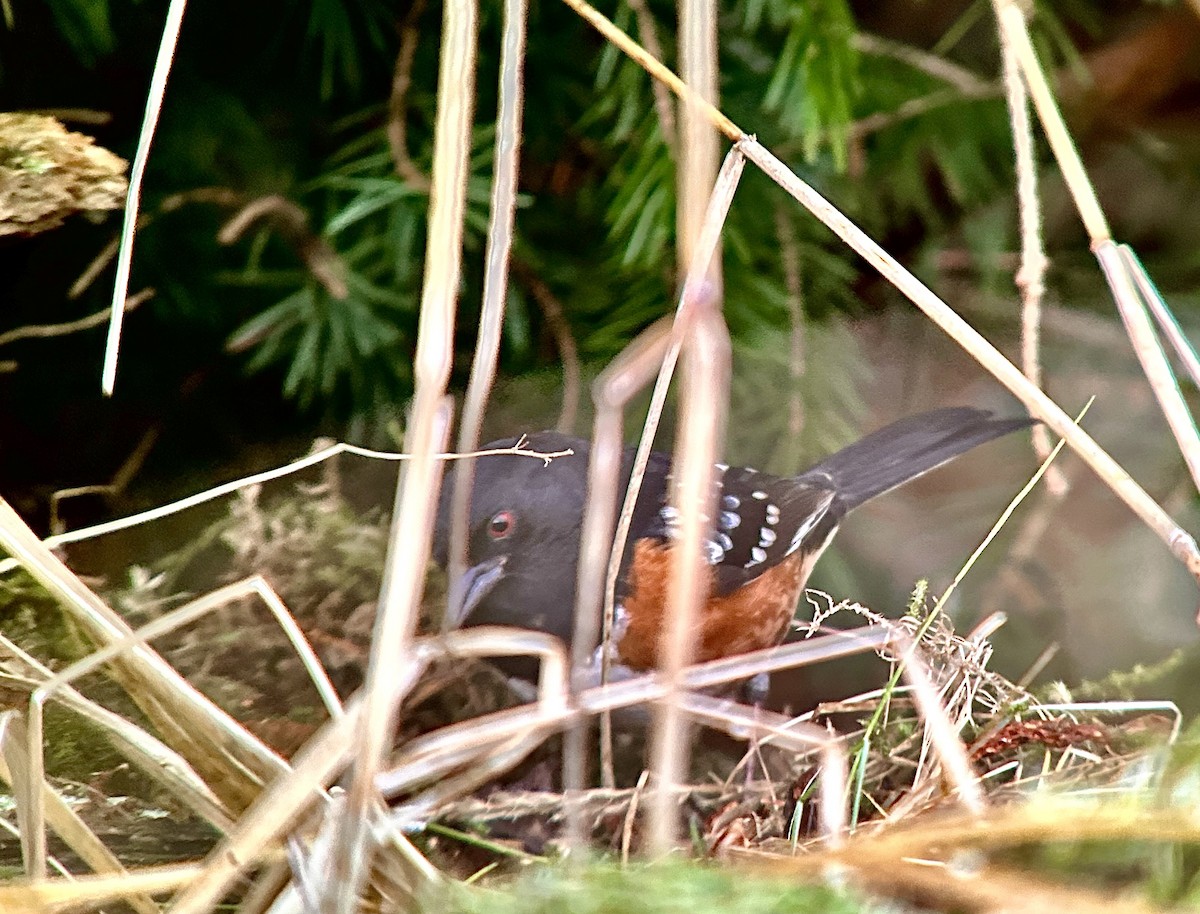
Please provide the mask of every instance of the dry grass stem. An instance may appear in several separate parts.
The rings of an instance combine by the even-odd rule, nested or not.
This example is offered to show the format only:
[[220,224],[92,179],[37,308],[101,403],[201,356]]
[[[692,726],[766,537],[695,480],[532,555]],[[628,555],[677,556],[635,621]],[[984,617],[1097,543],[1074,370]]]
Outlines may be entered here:
[[[156,653],[141,644],[115,662],[111,673],[177,750],[188,760],[233,811],[242,808],[257,792],[260,780],[276,772],[279,759],[247,735],[240,725],[198,691]],[[133,635],[128,625],[70,570],[42,544],[7,503],[0,499],[0,545],[11,554],[62,606],[96,644],[102,647]]]
[[[610,556],[623,443],[622,405],[607,400],[614,372],[628,372],[630,359],[623,353],[597,379],[594,389],[597,408],[588,468],[587,496],[580,531],[580,552],[575,599],[574,627],[571,648],[572,667],[578,677],[586,670],[600,637],[604,576]],[[567,847],[582,849],[585,843],[584,824],[579,806],[572,801],[575,793],[585,787],[588,767],[587,730],[581,720],[568,728],[564,738],[563,761],[563,789],[567,799]],[[572,692],[576,691],[578,683],[573,683]]]
[[1149,308],[1161,332],[1165,335],[1181,361],[1193,383],[1200,388],[1200,359],[1191,343],[1154,285],[1150,280],[1136,253],[1127,245],[1123,244],[1119,246],[1122,258],[1139,291],[1141,299]]
[[[202,877],[183,892],[172,909],[173,914],[198,914],[208,911],[242,873],[262,859],[323,796],[323,792],[355,756],[357,734],[362,726],[362,699],[356,696],[347,703],[343,717],[330,720],[308,741],[293,760],[292,770],[267,786],[218,847],[211,852]],[[566,661],[560,645],[547,635],[516,630],[481,628],[454,632],[442,637],[416,639],[411,646],[411,662],[401,667],[401,679],[396,685],[398,694],[406,694],[421,677],[432,658],[449,654],[471,656],[500,656],[508,654],[534,654],[543,660],[539,704],[527,708],[533,716],[561,719],[566,707],[567,678]],[[529,730],[519,728],[494,740],[468,739],[459,749],[467,749],[461,757],[470,761],[486,755],[496,741],[529,734]],[[442,766],[435,769],[421,768],[407,784],[427,783],[455,767],[460,757],[446,753],[440,756]],[[324,886],[341,878],[331,864],[318,872]],[[367,824],[373,835],[380,816],[374,810]],[[380,789],[387,792],[388,775],[378,778]],[[346,814],[344,808],[338,808],[339,824]]]
[[669,87],[674,94],[684,101],[695,106],[718,129],[732,141],[737,141],[744,133],[713,104],[709,102],[677,76],[657,58],[649,53],[606,17],[584,0],[564,0],[565,3],[596,29],[607,40],[640,65],[656,80]]
[[1093,245],[1111,238],[1109,227],[1077,150],[1033,49],[1023,11],[1013,0],[996,0],[1001,40],[1007,54],[1012,54],[1018,63],[1056,160]]
[[[676,219],[676,256],[679,273],[684,276],[691,265],[693,250],[699,239],[708,209],[708,190],[715,181],[719,166],[718,134],[700,109],[685,99],[680,108],[680,143],[677,160],[676,187],[677,210]],[[678,41],[682,79],[701,98],[714,107],[718,104],[718,68],[717,5],[715,0],[684,0],[679,5]],[[720,257],[713,257],[708,270],[708,281],[720,290],[722,273]]]
[[528,288],[530,295],[541,311],[558,352],[562,365],[563,376],[562,387],[562,404],[554,427],[559,433],[569,434],[574,432],[582,389],[582,371],[579,351],[561,302],[544,280],[527,264],[514,258],[512,265],[513,271]]
[[402,698],[415,680],[410,674],[415,662],[411,645],[429,557],[442,465],[434,456],[445,447],[451,421],[445,395],[453,358],[453,334],[461,271],[463,226],[474,105],[478,8],[474,0],[452,0],[444,5],[426,254],[418,335],[413,367],[415,389],[405,449],[415,457],[405,467],[396,493],[378,612],[367,666],[361,727],[357,730],[354,751],[356,763],[341,816],[329,876],[323,885],[319,902],[322,911],[350,914],[368,878],[375,847],[371,827],[382,806],[374,781],[390,742]]
[[846,830],[846,808],[847,756],[844,737],[811,724],[800,722],[781,714],[697,693],[684,693],[679,696],[680,707],[696,720],[752,740],[771,739],[774,744],[788,748],[801,755],[816,747],[823,758],[820,770],[819,817],[823,837],[834,845],[840,841]]
[[[259,862],[308,810],[319,795],[341,772],[351,757],[356,730],[361,726],[362,704],[351,699],[343,716],[329,721],[312,737],[292,760],[292,772],[267,785],[254,802],[242,815],[235,826],[208,856],[199,876],[189,882],[173,901],[172,914],[206,914],[229,890],[244,871]],[[408,671],[413,682],[422,670],[413,668]]]
[[[427,353],[425,373],[418,368],[417,394],[407,444],[414,457],[399,480],[364,687],[364,703],[361,726],[357,731],[354,750],[356,764],[342,813],[331,872],[322,897],[322,909],[350,914],[367,880],[375,846],[370,827],[381,806],[374,779],[389,748],[402,699],[415,682],[410,669],[416,666],[411,646],[429,558],[442,464],[433,455],[446,446],[450,422],[449,402],[443,398],[450,365],[449,337],[443,337],[444,350]],[[432,297],[426,297],[422,310],[422,335],[426,324],[426,315],[432,313],[435,326],[452,320],[454,301],[451,289],[441,303],[450,313],[438,313]],[[474,7],[457,28],[469,32],[473,59]],[[434,188],[442,186],[435,168]],[[447,21],[447,33],[454,31]]]
[[[635,457],[629,485],[619,518],[605,585],[605,618],[611,617],[614,610],[616,585],[620,572],[620,559],[626,545],[630,523],[655,436],[691,313],[695,310],[699,286],[706,281],[709,262],[716,253],[721,229],[744,165],[740,151],[735,147],[727,154],[709,200],[710,209],[681,291],[667,351],[663,356]],[[605,655],[609,651],[606,628]]]
[[[661,133],[668,151],[674,160],[678,161],[678,140],[676,129],[674,101],[665,85],[657,80],[651,80],[651,88]],[[652,57],[659,60],[665,59],[661,43],[658,38],[655,20],[645,0],[629,0],[628,5],[634,14],[641,43],[645,46]]]
[[[170,892],[194,879],[199,871],[196,865],[175,865],[140,870],[136,873],[120,875],[74,876],[69,878],[45,880],[34,884],[0,886],[0,909],[9,914],[42,914],[91,909],[104,905],[126,901],[131,903],[138,898]],[[152,911],[160,910],[157,905],[153,905]]]
[[[678,811],[671,793],[674,786],[683,780],[689,754],[689,733],[677,692],[681,670],[691,661],[695,638],[695,622],[706,594],[702,546],[711,532],[704,518],[714,517],[713,464],[720,458],[730,370],[729,338],[721,313],[723,284],[719,244],[726,213],[744,164],[739,154],[730,152],[732,181],[717,182],[711,203],[707,189],[718,179],[718,134],[690,99],[685,99],[679,110],[681,122],[677,177],[677,264],[685,277],[682,316],[686,322],[689,296],[696,316],[682,327],[684,370],[681,388],[678,434],[673,463],[674,481],[671,504],[682,513],[678,539],[672,551],[671,578],[668,593],[668,622],[661,651],[661,668],[670,689],[664,701],[654,708],[655,725],[651,738],[651,768],[656,780],[649,807],[648,846],[651,853],[664,854],[672,850],[678,831]],[[683,79],[705,101],[714,106],[718,102],[717,13],[715,0],[684,0],[679,5],[679,52]],[[728,187],[729,199],[717,198],[723,187]]]
[[648,781],[649,773],[648,769],[643,769],[637,781],[630,800],[623,823],[621,846],[621,860],[622,866],[628,865],[634,825],[636,818],[640,799]]
[[[937,601],[931,615],[936,615],[942,612],[952,594],[982,554],[1008,522],[1019,505],[1026,499],[1038,482],[1045,476],[1065,444],[1065,439],[1060,439],[1045,457],[1033,475],[1010,501],[984,538],[971,554]],[[1075,419],[1076,426],[1080,423],[1094,401],[1093,397],[1085,405]]]
[[[592,395],[596,410],[588,482],[588,494],[584,509],[577,596],[574,663],[577,670],[596,640],[595,619],[600,619],[599,637],[602,643],[601,682],[608,680],[612,622],[612,603],[620,567],[619,556],[623,550],[636,498],[626,494],[615,535],[611,518],[604,523],[610,505],[616,504],[619,481],[619,459],[623,449],[625,405],[659,373],[669,353],[674,349],[670,326],[664,318],[645,330],[607,365],[593,384]],[[601,783],[606,787],[614,787],[611,716],[606,713],[600,719]],[[567,765],[582,765],[582,751],[570,746],[564,760]],[[574,781],[582,786],[581,774]],[[568,743],[575,738],[568,733]]]
[[[678,813],[670,793],[684,778],[689,754],[689,731],[677,698],[684,667],[691,662],[698,628],[697,623],[709,584],[703,545],[712,534],[711,519],[716,516],[715,464],[721,456],[731,363],[729,337],[715,289],[705,286],[696,291],[709,300],[696,306],[703,309],[691,322],[682,352],[684,369],[676,447],[673,457],[672,505],[679,511],[679,527],[672,549],[666,625],[660,650],[660,670],[669,690],[654,710],[655,723],[651,738],[651,768],[656,780],[649,807],[649,850],[663,855],[673,849],[678,831]],[[700,272],[694,262],[688,284]]]
[[949,717],[928,669],[915,643],[906,646],[902,659],[903,675],[909,684],[925,726],[925,734],[931,746],[936,752],[946,776],[955,789],[960,800],[969,811],[981,816],[987,805],[976,775],[958,734],[959,729]]
[[[523,72],[526,19],[526,0],[505,0],[495,144],[495,159],[487,240],[483,294],[477,343],[468,383],[457,441],[457,450],[461,453],[473,451],[478,445],[483,418],[498,364],[508,287],[508,269],[514,229],[523,97]],[[450,520],[450,543],[447,570],[453,589],[466,571],[470,498],[474,480],[474,459],[466,459],[455,465]],[[443,624],[448,625],[451,617],[447,613]]]
[[[1200,825],[1190,811],[1158,808],[1164,769],[1133,753],[1104,716],[1152,718],[1143,731],[1179,735],[1182,715],[1171,702],[1043,703],[988,669],[998,614],[966,638],[955,634],[942,615],[947,598],[1068,443],[1200,579],[1200,552],[1195,541],[1041,390],[1038,341],[1045,269],[1026,86],[1037,107],[1144,367],[1200,489],[1200,439],[1145,310],[1149,308],[1198,381],[1200,363],[1130,249],[1115,244],[1033,52],[1023,16],[1014,0],[992,0],[1001,29],[1021,207],[1023,374],[928,288],[717,107],[717,6],[714,0],[682,0],[679,33],[682,80],[661,63],[652,17],[644,0],[630,1],[650,54],[582,0],[563,0],[651,74],[659,125],[678,166],[678,257],[683,279],[675,315],[646,330],[603,370],[592,388],[596,408],[578,570],[572,655],[545,633],[487,626],[420,638],[416,633],[444,459],[460,459],[452,510],[451,587],[464,568],[474,456],[502,453],[552,460],[571,451],[475,450],[497,368],[515,217],[527,0],[505,0],[494,173],[480,332],[455,454],[444,454],[452,425],[448,398],[475,96],[478,0],[446,0],[432,175],[420,175],[406,150],[404,114],[424,0],[404,16],[386,132],[398,175],[431,192],[424,280],[405,455],[341,445],[135,516],[40,540],[0,498],[0,572],[23,565],[95,644],[94,652],[55,673],[0,635],[0,686],[29,696],[29,715],[0,711],[0,778],[12,784],[28,885],[0,886],[0,911],[29,914],[125,903],[139,914],[161,911],[153,896],[173,891],[171,914],[207,914],[247,884],[246,914],[359,914],[367,897],[380,910],[406,909],[444,875],[409,836],[451,813],[482,822],[539,814],[565,823],[567,845],[581,852],[601,827],[626,863],[635,845],[660,856],[677,849],[681,805],[707,790],[725,805],[696,834],[713,854],[758,839],[753,858],[771,869],[815,879],[830,873],[892,899],[981,911],[1111,911],[1112,897],[1038,880],[984,861],[982,853],[1045,842],[1130,840],[1200,843]],[[703,548],[715,515],[713,475],[723,439],[732,354],[721,304],[720,237],[747,158],[887,278],[1047,424],[1033,433],[1041,464],[927,615],[922,581],[909,616],[895,624],[854,603],[818,607],[803,641],[695,665],[693,638],[708,582]],[[344,706],[296,620],[259,574],[222,588],[134,630],[48,548],[139,525],[347,453],[406,462],[397,487],[364,688]],[[288,638],[330,716],[289,762],[208,700],[148,644],[229,601],[262,599]],[[52,700],[95,724],[131,761],[224,833],[203,864],[130,873],[46,778],[44,708]],[[676,363],[683,364],[670,500],[678,515],[658,671],[608,683],[615,591],[631,519]],[[445,687],[435,676],[414,692],[433,661],[510,656],[537,658],[541,675],[530,703],[427,729],[425,706],[406,721],[407,742],[393,745],[400,712]],[[868,652],[893,662],[886,688],[790,718],[709,694],[754,676]],[[185,2],[171,0],[130,182],[102,380],[106,395],[113,390],[127,290],[141,183]],[[601,718],[601,780],[614,784],[610,712],[634,706],[653,711],[651,764],[632,791],[587,790],[589,718]],[[764,784],[726,784],[689,786],[686,773],[694,722],[746,740],[767,779]],[[557,731],[564,732],[563,795],[461,798],[510,771]],[[790,433],[801,433],[804,330],[799,244],[783,202],[774,212],[792,318]],[[860,34],[857,47],[905,61],[949,85],[887,116],[902,116],[948,99],[992,94],[996,87],[936,57]],[[73,683],[104,666],[164,736],[162,740],[82,696]],[[618,518],[625,407],[654,377],[656,385]],[[559,343],[568,384],[579,385],[578,353],[550,289],[529,270],[529,282]],[[48,878],[47,825],[98,875],[71,883]],[[292,204],[274,198],[252,202],[226,228],[235,233],[267,213],[296,219]],[[846,737],[811,721],[865,712],[851,768]],[[309,266],[334,296],[345,288],[337,265],[315,255]],[[811,853],[785,860],[812,828],[809,788],[820,788]],[[828,634],[820,623],[844,610],[866,626]],[[717,174],[718,130],[734,143]],[[600,646],[601,685],[583,679]],[[1032,535],[1045,529],[1053,502],[1045,499]],[[466,850],[504,852],[501,838]],[[669,89],[681,99],[677,136]],[[578,397],[566,392],[560,425]],[[1037,802],[1003,803],[1037,791]],[[1066,481],[1050,476],[1058,499]],[[1114,793],[1129,803],[1100,805]],[[769,857],[766,841],[787,849]]]
[[1165,354],[1148,316],[1130,261],[1121,254],[1121,247],[1110,239],[1093,244],[1093,249],[1116,301],[1132,346],[1178,445],[1196,488],[1200,492],[1200,435]]
[[293,873],[289,860],[282,857],[264,865],[257,874],[238,906],[238,914],[264,914],[268,909],[279,911],[274,906],[290,880]]
[[124,215],[121,242],[117,257],[117,269],[109,328],[102,372],[102,393],[111,397],[114,388],[123,317],[125,312],[135,230],[137,225],[141,186],[150,149],[157,123],[187,0],[171,0],[153,71],[144,118],[130,174],[128,195]]
[[[218,799],[184,758],[145,730],[113,712],[96,704],[69,686],[58,690],[55,698],[63,707],[89,721],[102,731],[113,746],[151,779],[157,782],[184,804],[219,830],[227,830],[232,820]],[[9,670],[0,673],[0,685],[30,694],[52,677],[51,671],[0,634],[0,649],[5,657],[5,666],[16,664],[22,668],[24,676]]]
[[[1010,44],[1004,43],[1002,49],[1004,82],[1013,141],[1021,242],[1020,264],[1014,280],[1022,299],[1021,324],[1021,345],[1022,369],[1034,386],[1043,387],[1040,353],[1041,312],[1045,289],[1044,280],[1048,265],[1042,241],[1041,207],[1037,184],[1037,171],[1028,96],[1015,51]],[[1032,442],[1037,459],[1042,463],[1049,454],[1051,446],[1047,429],[1040,424],[1032,429]],[[1068,486],[1066,478],[1058,467],[1052,467],[1046,478],[1047,488],[1053,497],[1060,499],[1066,495]],[[992,0],[996,16],[1000,13],[1002,0]]]
[[[736,147],[727,154],[712,190],[706,215],[689,264],[666,351],[662,359],[631,473],[609,559],[604,594],[604,638],[602,654],[602,682],[608,679],[610,652],[611,618],[614,613],[616,588],[633,513],[674,369],[691,321],[704,305],[701,296],[708,293],[710,266],[716,255],[724,222],[744,166],[742,157]],[[602,754],[610,756],[610,725],[602,720]],[[681,418],[689,414],[681,410]],[[706,472],[711,472],[711,461]]]
[[[486,746],[538,728],[548,731],[561,726],[577,714],[593,715],[660,699],[668,693],[665,685],[657,675],[645,675],[616,683],[592,688],[578,694],[572,706],[525,706],[504,710],[445,727],[412,740],[401,751],[393,768],[379,777],[379,791],[390,800],[487,750]],[[891,643],[896,635],[889,629],[877,627],[815,637],[807,641],[695,665],[683,672],[681,690],[702,691],[757,675],[875,650]]]
[[[48,537],[41,541],[44,547],[53,548],[105,535],[157,520],[247,488],[269,482],[314,466],[342,454],[348,454],[373,459],[391,461],[407,461],[413,459],[410,453],[373,450],[345,443],[338,443],[321,449],[288,464],[225,483],[161,506],[111,521]],[[473,457],[508,454],[539,459],[547,463],[556,458],[573,455],[573,450],[546,452],[532,450],[523,438],[510,448],[476,450],[466,454],[441,453],[434,456],[438,461],[451,461]],[[18,562],[12,559],[0,560],[0,574],[18,567]]]
[[[688,754],[687,724],[675,700],[683,668],[690,662],[696,634],[694,625],[707,589],[703,549],[715,511],[714,466],[721,455],[731,362],[729,337],[721,311],[720,272],[718,265],[720,236],[745,163],[736,146],[728,154],[715,183],[693,242],[676,322],[685,364],[673,465],[671,503],[679,513],[680,523],[671,555],[671,578],[668,593],[668,623],[663,633],[659,666],[668,685],[667,699],[655,709],[655,725],[651,740],[651,768],[656,780],[649,808],[649,846],[652,852],[665,853],[673,847],[679,820],[670,792],[682,777]],[[697,113],[685,112],[685,136]],[[706,27],[715,28],[712,9]],[[699,169],[704,161],[695,159],[693,167]]]
[[[118,859],[88,827],[70,805],[41,777],[30,770],[28,763],[31,741],[25,722],[14,712],[6,712],[0,722],[0,777],[9,784],[17,804],[17,819],[20,830],[22,856],[26,875],[35,880],[45,878],[45,867],[34,866],[39,861],[34,855],[40,852],[45,855],[44,841],[39,845],[34,836],[31,810],[38,805],[44,808],[55,831],[67,846],[88,866],[98,873],[126,875],[126,871]],[[147,897],[130,898],[130,904],[141,914],[156,914],[158,907]],[[33,876],[39,869],[41,876]]]
[[[248,580],[234,583],[162,616],[138,630],[73,663],[52,676],[31,694],[29,706],[29,743],[28,770],[34,783],[44,783],[44,710],[46,703],[80,677],[152,640],[193,622],[219,608],[251,595],[259,596],[278,621],[309,673],[331,716],[341,716],[341,707],[333,687],[302,632],[280,599],[261,577],[256,576]],[[30,847],[30,859],[27,868],[32,878],[43,878],[45,874],[45,808],[40,795],[35,793],[26,815],[25,835]],[[243,730],[242,740],[256,746],[257,752],[268,757],[273,755],[270,748]],[[277,772],[287,771],[287,764],[276,756]]]
[[1033,99],[1052,149],[1091,240],[1093,250],[1103,270],[1143,370],[1171,428],[1195,484],[1200,490],[1200,435],[1183,399],[1168,362],[1146,312],[1148,305],[1138,295],[1139,283],[1133,276],[1141,270],[1132,266],[1131,259],[1122,256],[1112,236],[1081,160],[1056,104],[1051,90],[1034,52],[1023,13],[1011,0],[996,0],[1005,52],[1017,61]]

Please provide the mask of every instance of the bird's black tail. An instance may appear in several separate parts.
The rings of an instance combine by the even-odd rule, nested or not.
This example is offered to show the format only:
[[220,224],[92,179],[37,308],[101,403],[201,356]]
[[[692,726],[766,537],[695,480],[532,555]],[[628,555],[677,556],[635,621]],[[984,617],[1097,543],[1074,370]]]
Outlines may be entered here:
[[965,407],[951,407],[908,417],[878,430],[831,456],[802,475],[801,479],[816,474],[831,477],[843,510],[848,510],[928,472],[979,445],[1034,423],[1030,418],[998,418],[988,411]]

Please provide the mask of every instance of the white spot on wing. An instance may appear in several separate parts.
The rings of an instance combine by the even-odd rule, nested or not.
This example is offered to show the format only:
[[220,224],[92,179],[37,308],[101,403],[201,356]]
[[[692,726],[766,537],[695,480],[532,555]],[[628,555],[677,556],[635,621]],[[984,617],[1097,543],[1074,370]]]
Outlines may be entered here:
[[775,531],[768,527],[762,527],[760,530],[760,536],[759,545],[763,547],[770,547],[776,540],[776,535]]
[[818,508],[809,515],[795,532],[786,554],[790,555],[798,549],[805,538],[825,515],[834,497],[834,492],[829,492],[822,500]]
[[712,540],[706,540],[704,545],[706,562],[711,565],[719,564],[723,560],[726,551],[721,544]]
[[726,530],[732,530],[737,528],[741,522],[741,518],[737,513],[730,511],[723,511],[720,516],[720,526]]
[[766,560],[766,551],[762,548],[756,545],[751,551],[751,560],[746,563],[744,567],[750,568],[762,563]]

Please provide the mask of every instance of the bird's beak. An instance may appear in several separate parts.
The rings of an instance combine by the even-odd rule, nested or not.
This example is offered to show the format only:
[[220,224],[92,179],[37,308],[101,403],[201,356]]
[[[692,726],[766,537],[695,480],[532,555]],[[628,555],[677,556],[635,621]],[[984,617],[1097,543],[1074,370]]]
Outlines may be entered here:
[[468,568],[462,576],[450,584],[447,608],[447,628],[454,629],[461,627],[479,604],[503,577],[507,556],[498,556]]

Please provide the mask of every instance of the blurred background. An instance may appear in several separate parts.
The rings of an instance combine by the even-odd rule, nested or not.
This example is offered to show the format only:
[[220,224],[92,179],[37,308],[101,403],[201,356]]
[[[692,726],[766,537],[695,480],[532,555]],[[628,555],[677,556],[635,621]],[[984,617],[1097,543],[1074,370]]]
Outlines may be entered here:
[[[0,491],[41,534],[130,513],[302,455],[318,435],[393,449],[402,434],[419,302],[441,7],[436,1],[300,0],[261,5],[205,0],[189,5],[147,174],[130,290],[149,296],[127,319],[115,397],[99,396],[103,329],[44,337],[10,331],[75,321],[108,307],[119,213],[90,213],[38,231],[5,227],[0,238]],[[1015,360],[1020,347],[1012,151],[990,3],[738,0],[722,10],[721,108],[795,168]],[[581,434],[589,429],[588,380],[640,330],[675,307],[673,133],[648,78],[556,0],[533,0],[530,14],[520,201],[501,370],[486,428],[494,436],[559,424]],[[724,236],[726,311],[736,347],[727,457],[778,472],[795,471],[861,434],[903,415],[954,403],[1020,410],[999,385],[769,181],[748,169]],[[1074,486],[1061,504],[1035,491],[960,589],[950,610],[960,632],[1001,611],[994,667],[1018,679],[1054,644],[1041,679],[1097,680],[1111,671],[1167,665],[1138,677],[1134,689],[1199,708],[1195,587],[1163,546],[1067,452],[1059,462]],[[1072,1],[1034,4],[1033,32],[1118,240],[1133,244],[1187,331],[1200,329],[1200,11],[1194,3]],[[1069,413],[1097,397],[1084,425],[1188,530],[1198,530],[1196,494],[1134,358],[1059,176],[1047,165],[1041,175],[1049,272],[1043,332],[1045,386]],[[0,3],[0,109],[48,114],[128,160],[134,150],[166,6],[161,0]],[[856,513],[811,584],[897,616],[922,577],[939,594],[1037,465],[1027,442],[1014,435]],[[496,4],[483,4],[467,237],[454,384],[461,391],[474,344],[491,167],[499,22]],[[68,554],[77,567],[125,587],[131,562],[148,566],[230,512],[221,504],[156,527],[77,546]],[[599,5],[624,28],[674,61],[674,6],[643,0]],[[339,485],[360,511],[390,507],[395,470],[347,460]],[[232,559],[189,570],[189,587],[215,586],[232,574]],[[291,480],[267,489],[280,500],[296,491]],[[101,488],[66,500],[54,493],[93,485]]]

